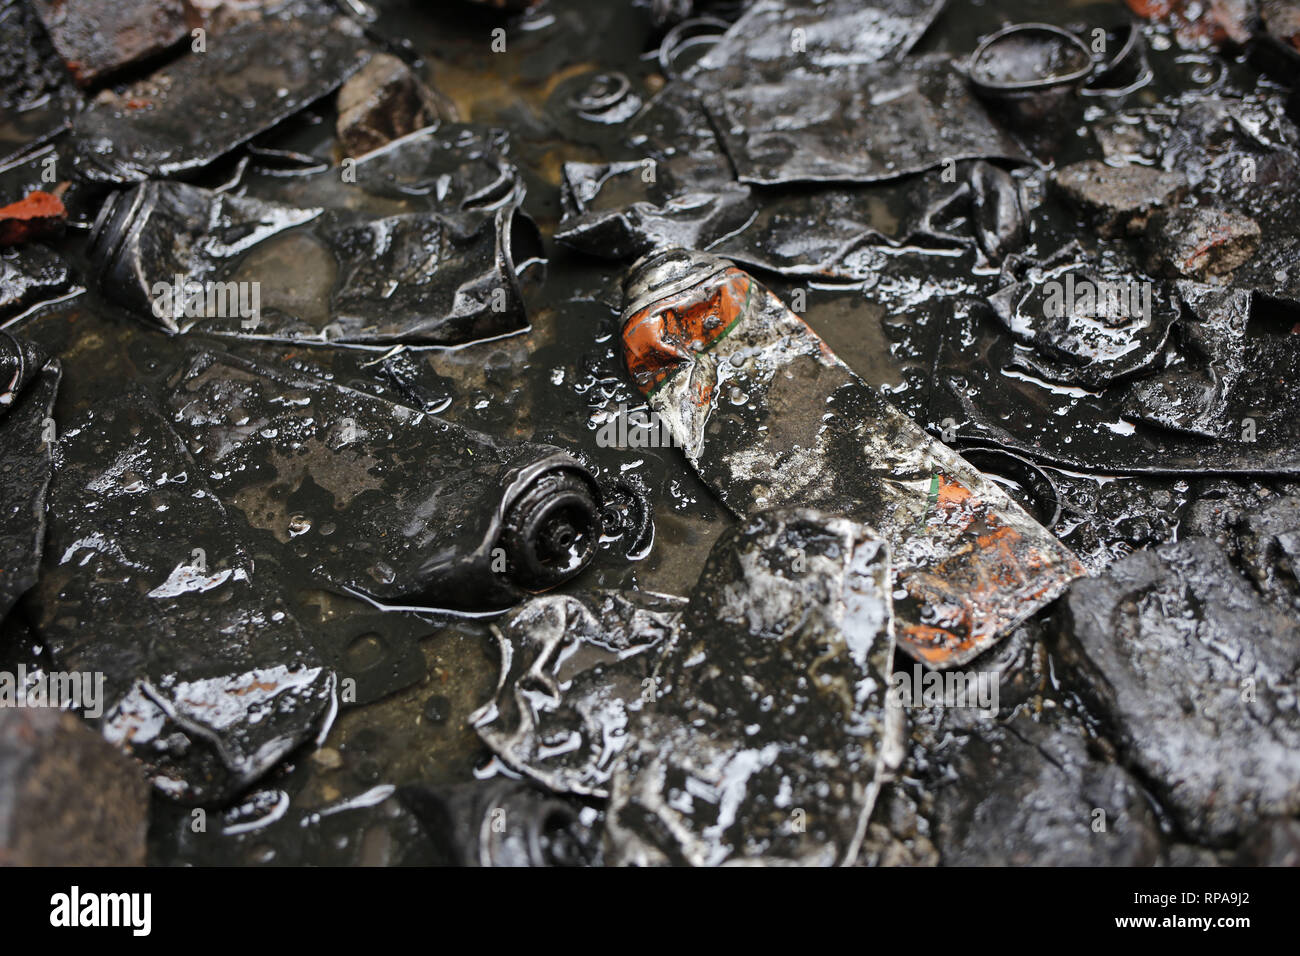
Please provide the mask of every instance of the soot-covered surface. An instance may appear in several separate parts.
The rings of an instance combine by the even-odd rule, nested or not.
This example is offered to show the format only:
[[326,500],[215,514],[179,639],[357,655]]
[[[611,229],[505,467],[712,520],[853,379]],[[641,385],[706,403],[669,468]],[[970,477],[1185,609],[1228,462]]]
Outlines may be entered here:
[[[109,799],[132,826],[117,859],[161,864],[1205,864],[1283,860],[1300,810],[1297,625],[1300,602],[1300,192],[1300,47],[1270,5],[1245,2],[1147,22],[1143,3],[949,0],[651,0],[158,2],[134,17],[86,3],[0,0],[0,614],[0,672],[103,674],[102,711],[84,719],[117,752],[95,752],[106,785],[54,771],[97,740],[53,725],[6,767],[48,765],[58,807]],[[37,797],[0,782],[0,857],[61,840],[70,858],[103,861],[95,828],[62,811],[39,833],[19,831]],[[626,283],[636,258],[675,246],[706,266]],[[990,46],[973,83],[966,62],[985,37],[1027,20],[1065,29]]]

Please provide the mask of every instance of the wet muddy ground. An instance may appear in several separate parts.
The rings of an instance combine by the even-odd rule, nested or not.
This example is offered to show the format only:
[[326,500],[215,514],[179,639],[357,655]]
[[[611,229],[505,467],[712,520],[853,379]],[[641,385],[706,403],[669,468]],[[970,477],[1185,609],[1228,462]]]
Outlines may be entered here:
[[[105,670],[125,701],[102,729],[154,775],[146,853],[150,864],[717,863],[745,856],[876,865],[1284,862],[1294,851],[1300,791],[1297,702],[1300,432],[1293,416],[1300,293],[1297,219],[1252,184],[1275,181],[1292,202],[1300,164],[1284,79],[1266,80],[1242,47],[1179,24],[1137,21],[1120,1],[879,3],[881,51],[814,63],[803,91],[757,40],[741,75],[696,73],[710,112],[644,118],[641,111],[672,94],[650,3],[548,0],[519,15],[474,6],[374,0],[328,58],[384,49],[411,63],[439,97],[421,107],[444,118],[436,146],[458,156],[379,172],[384,189],[346,182],[329,71],[250,71],[248,97],[284,99],[283,111],[211,153],[222,122],[183,100],[132,148],[128,82],[177,67],[176,54],[150,49],[101,84],[100,101],[32,154],[15,152],[41,117],[14,111],[1,139],[0,204],[23,198],[52,156],[71,223],[43,244],[67,263],[12,262],[33,288],[16,291],[3,327],[61,362],[54,420],[64,446],[55,470],[42,580],[2,625],[0,667]],[[888,563],[865,572],[882,539],[846,518],[755,516],[675,447],[603,448],[600,429],[623,409],[647,408],[623,358],[621,282],[633,260],[665,236],[731,258],[789,304],[855,375],[990,477],[1094,575],[1030,617],[1007,612],[995,646],[963,665],[998,682],[997,717],[952,707],[889,711],[878,683],[915,665],[880,627],[861,631],[866,649],[825,649],[889,596]],[[383,545],[383,510],[348,503],[377,486],[406,522],[405,495],[480,439],[453,433],[390,443],[415,409],[491,438],[477,453],[516,470],[558,451],[579,458],[623,516],[606,527],[585,570],[507,620],[501,608],[522,600],[480,565],[439,566],[435,601],[405,580],[435,574]],[[853,69],[861,88],[882,89],[880,54],[906,48],[908,64],[963,58],[1003,25],[1027,20],[1093,33],[1137,22],[1149,65],[1124,92],[1071,98],[1063,111],[1022,126],[996,118],[988,130],[954,110],[971,96],[961,75],[939,79],[928,120],[879,101],[836,102],[829,132],[782,126],[792,96],[820,109],[818,71]],[[202,246],[216,277],[259,282],[271,330],[197,324],[178,335],[100,284],[104,258],[89,233],[107,198],[144,179],[178,179],[217,195],[322,212],[287,222],[265,209],[211,213],[222,238]],[[1226,196],[1265,233],[1232,280],[1211,286],[1197,253],[1134,237],[1128,217],[1154,215],[1145,235],[1184,239],[1196,223],[1159,224],[1189,187],[1145,182],[1143,196],[1079,200],[1053,177],[1072,162],[1135,157],[1150,166],[1212,167],[1191,186],[1198,197]],[[433,285],[490,283],[503,209],[525,213],[541,231],[542,253],[531,264],[518,235],[519,301],[434,322],[419,313],[431,293],[396,262],[451,191],[468,199],[436,229],[469,238]],[[1043,324],[1037,285],[1069,272],[1159,282],[1150,323]],[[468,479],[453,533],[468,541],[508,479],[502,469]],[[82,489],[98,482],[163,486],[149,504],[81,512]],[[781,555],[794,546],[825,559],[817,593],[796,587],[781,605]],[[681,780],[738,775],[741,811],[712,816]],[[131,585],[139,567],[190,568],[197,550],[205,561],[162,602]],[[364,431],[376,465],[329,465],[338,427]],[[53,563],[97,535],[105,539],[92,582]],[[200,754],[205,708],[238,699],[238,714]],[[293,382],[316,376],[341,391],[295,412]],[[808,704],[807,686],[827,674],[847,688],[842,705]],[[788,653],[772,659],[758,636],[783,633],[794,607],[803,616]],[[768,414],[744,394],[727,421],[742,434]],[[319,455],[299,471],[280,443],[291,432]],[[252,223],[280,235],[223,260]],[[684,192],[708,195],[705,214],[662,212]],[[892,129],[906,148],[845,154],[845,143],[883,142]],[[140,730],[157,710],[192,739]],[[399,352],[378,321],[421,328]],[[252,684],[212,686],[214,658]],[[734,22],[745,3],[716,3],[701,11]],[[802,732],[768,726],[774,699]],[[80,97],[56,76],[48,105]],[[165,124],[189,124],[179,159]],[[1244,187],[1231,177],[1244,157],[1259,176]],[[600,735],[631,735],[627,750],[599,748]],[[798,164],[779,139],[815,145]],[[812,815],[810,829],[789,829],[792,806]],[[583,176],[600,181],[583,201],[573,195]],[[646,156],[656,157],[657,182],[640,179]],[[749,96],[764,81],[788,99]],[[266,391],[249,367],[282,377]]]

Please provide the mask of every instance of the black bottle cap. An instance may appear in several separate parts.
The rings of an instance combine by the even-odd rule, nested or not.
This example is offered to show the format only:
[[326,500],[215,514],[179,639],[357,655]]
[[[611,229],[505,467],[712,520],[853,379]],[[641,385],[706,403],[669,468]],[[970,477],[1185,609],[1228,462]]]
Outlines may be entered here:
[[582,570],[594,555],[602,526],[601,511],[594,488],[580,474],[570,469],[556,469],[542,474],[511,504],[505,516],[501,542],[505,550],[510,574],[517,586],[529,591],[542,591],[564,582]]

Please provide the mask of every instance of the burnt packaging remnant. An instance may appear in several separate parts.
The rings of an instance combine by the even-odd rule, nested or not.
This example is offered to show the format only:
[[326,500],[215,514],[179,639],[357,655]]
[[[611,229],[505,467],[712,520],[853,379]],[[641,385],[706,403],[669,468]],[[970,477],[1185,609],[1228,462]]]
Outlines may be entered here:
[[171,181],[149,181],[126,191],[111,194],[101,208],[91,233],[87,253],[105,295],[172,333],[182,331],[198,320],[227,317],[251,331],[261,328],[260,287],[256,302],[248,292],[241,303],[237,286],[221,285],[221,300],[208,305],[206,282],[220,280],[219,267],[231,256],[285,230],[310,221],[322,214],[319,208],[300,209],[222,193]]
[[679,624],[686,602],[682,598],[650,592],[596,591],[534,598],[492,629],[502,658],[495,698],[470,718],[484,742],[510,766],[555,791],[597,797],[608,797],[608,781],[615,759],[628,743],[629,720],[653,697],[651,676],[663,645]]
[[1018,362],[1040,378],[1098,388],[1150,368],[1162,359],[1171,326],[1179,316],[1178,306],[1166,284],[1143,279],[1139,274],[1094,266],[1078,244],[1073,242],[1045,260],[1025,260],[1015,255],[1004,262],[1001,280],[1005,285],[988,299],[1000,321],[1017,341],[1033,348],[1018,353]]
[[173,428],[150,399],[134,392],[80,415],[61,435],[49,500],[49,533],[40,581],[31,593],[35,624],[57,668],[104,676],[102,715],[95,715],[106,738],[144,762],[160,792],[188,803],[222,803],[261,776],[298,745],[317,734],[333,707],[335,678],[318,660],[278,592],[254,571],[253,557],[239,541],[235,526]]
[[[759,81],[777,82],[794,65],[816,69],[832,69],[839,66],[867,64],[907,54],[945,6],[946,0],[875,0],[869,5],[856,0],[760,0],[751,4],[725,34],[685,76],[701,89],[740,89]],[[801,39],[803,49],[796,50],[791,38]]]
[[120,183],[175,176],[200,169],[337,88],[366,61],[366,44],[359,27],[344,18],[303,14],[236,24],[204,53],[191,53],[118,94],[107,90],[72,122],[77,159],[87,179]]
[[497,439],[438,419],[420,411],[306,375],[260,368],[233,357],[203,354],[180,376],[170,400],[179,426],[210,475],[215,491],[253,527],[303,551],[318,580],[386,602],[417,602],[444,607],[478,609],[508,606],[527,594],[556,586],[580,572],[593,556],[601,530],[600,493],[585,465],[553,446]]
[[628,370],[700,475],[731,510],[743,516],[764,508],[800,505],[851,517],[877,529],[892,544],[897,587],[906,594],[895,606],[900,642],[909,653],[936,667],[951,667],[971,659],[1059,594],[1084,570],[1072,553],[975,468],[935,440],[847,367],[799,317],[746,273],[716,256],[672,249],[641,261],[629,274],[624,285],[623,341]]
[[36,581],[45,538],[46,495],[51,478],[54,438],[53,413],[61,372],[57,359],[47,363],[38,348],[0,331],[0,450],[4,451],[0,463],[0,621],[5,617],[17,601]]
[[[107,295],[170,332],[192,330],[242,337],[353,343],[458,344],[520,330],[528,324],[518,274],[541,248],[534,224],[518,210],[525,194],[522,181],[491,135],[461,127],[442,136],[418,133],[356,164],[357,183],[319,192],[331,208],[293,206],[224,194],[174,182],[148,182],[108,198],[91,233],[89,255]],[[314,275],[303,275],[304,263],[315,264]]]
[[853,521],[804,508],[754,514],[724,534],[713,548],[678,629],[669,639],[649,686],[653,699],[634,718],[611,779],[604,845],[609,863],[641,865],[777,862],[811,865],[851,864],[856,859],[883,776],[901,756],[901,711],[890,701],[889,680],[894,648],[889,547],[875,532]]
[[[953,297],[949,314],[937,328],[938,349],[920,411],[930,423],[956,422],[963,447],[992,445],[1041,463],[1089,473],[1202,474],[1208,471],[1256,475],[1300,473],[1300,423],[1288,411],[1300,397],[1300,385],[1289,372],[1300,357],[1300,340],[1290,332],[1300,317],[1294,304],[1259,293],[1218,285],[1148,280],[1124,265],[1114,270],[1087,263],[1076,246],[1057,262],[1056,257],[1007,274],[1012,282],[987,302]],[[1051,300],[1064,302],[1070,273],[1075,274],[1075,301],[1061,318],[1049,320],[1040,310]],[[1079,302],[1105,302],[1114,290],[1129,305],[1127,317],[1108,308],[1081,314]],[[1145,315],[1146,289],[1150,289],[1150,321]],[[1056,286],[1049,288],[1050,274],[1060,268]],[[1081,284],[1107,278],[1107,286]],[[1102,321],[1107,311],[1119,321]],[[1131,308],[1136,290],[1140,307]]]
[[948,57],[935,55],[900,61],[792,71],[777,81],[705,93],[703,100],[742,182],[766,185],[797,182],[875,182],[936,167],[947,161],[971,158],[1000,159],[1023,162],[1027,159],[1021,147],[988,116]]
[[954,183],[935,171],[867,185],[835,184],[812,190],[796,189],[755,198],[750,187],[732,182],[668,195],[658,182],[644,183],[645,163],[630,161],[609,164],[565,163],[562,196],[565,211],[556,239],[585,253],[610,258],[629,258],[666,246],[707,249],[741,264],[779,273],[861,281],[874,272],[873,257],[866,253],[872,246],[942,248],[975,245],[994,262],[1023,244],[1025,226],[1020,184],[1009,172],[986,161],[957,162]]

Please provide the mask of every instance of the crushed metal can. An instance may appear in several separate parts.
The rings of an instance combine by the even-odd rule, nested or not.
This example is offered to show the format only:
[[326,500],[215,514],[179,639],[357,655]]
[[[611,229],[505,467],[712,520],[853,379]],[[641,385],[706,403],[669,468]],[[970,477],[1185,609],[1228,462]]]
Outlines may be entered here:
[[308,375],[264,368],[231,356],[203,352],[177,377],[170,402],[178,426],[210,473],[215,493],[255,530],[301,547],[315,578],[344,591],[386,603],[417,601],[443,608],[474,610],[502,607],[565,582],[583,570],[594,555],[601,530],[601,493],[587,468],[578,459],[551,445],[496,439],[401,405]]
[[648,257],[635,264],[624,283],[623,342],[628,371],[696,471],[732,511],[743,516],[767,508],[799,506],[847,516],[872,526],[890,542],[895,562],[895,604],[899,644],[913,656],[937,669],[955,667],[977,656],[1087,572],[1073,554],[993,482],[893,406],[842,362],[810,327],[750,275],[717,256],[675,248]]
[[[507,334],[528,325],[516,255],[527,256],[534,240],[532,222],[518,210],[524,193],[511,179],[503,182],[507,193],[477,209],[443,205],[431,210],[382,217],[349,210],[290,206],[169,181],[150,181],[111,196],[102,206],[90,236],[88,255],[105,295],[170,333],[201,331],[230,337],[330,343],[452,345]],[[332,266],[330,286],[310,295],[301,294],[299,274],[284,265],[310,255]]]
[[605,836],[606,861],[613,865],[853,865],[881,786],[901,760],[902,713],[889,689],[894,647],[889,546],[875,531],[843,517],[797,508],[756,513],[723,534],[714,546],[678,625],[667,635],[638,713],[631,711],[627,733],[611,774]]

